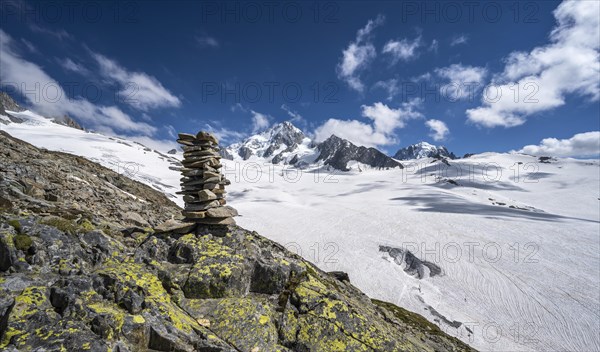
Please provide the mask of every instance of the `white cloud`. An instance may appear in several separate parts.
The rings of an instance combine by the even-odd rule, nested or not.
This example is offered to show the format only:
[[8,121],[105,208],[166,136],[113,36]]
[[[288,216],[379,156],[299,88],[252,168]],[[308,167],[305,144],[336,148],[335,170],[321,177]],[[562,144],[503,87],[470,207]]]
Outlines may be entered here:
[[68,115],[76,117],[90,128],[111,133],[115,131],[130,132],[146,135],[153,135],[158,129],[146,123],[136,121],[115,106],[98,106],[84,99],[69,99],[60,84],[44,72],[39,66],[20,57],[14,50],[14,43],[11,37],[1,29],[0,30],[0,74],[0,80],[5,88],[9,86],[19,91],[28,101],[34,110],[50,117]]
[[437,68],[435,71],[439,76],[447,79],[451,81],[463,83],[466,82],[472,82],[481,83],[484,79],[487,74],[487,69],[483,67],[476,67],[467,65],[457,64],[453,64],[443,68]]
[[80,64],[76,63],[69,58],[67,58],[63,60],[58,59],[59,64],[65,69],[68,71],[70,71],[85,75],[89,72],[87,69]]
[[462,35],[457,35],[452,38],[450,42],[450,45],[453,46],[464,44],[466,44],[468,41],[468,36],[464,34],[460,34]]
[[436,141],[440,141],[445,140],[450,131],[449,130],[447,126],[443,121],[434,119],[430,119],[425,122],[426,126],[430,128],[431,132],[430,137],[431,137]]
[[433,52],[437,53],[439,48],[439,43],[437,39],[433,39],[428,49],[429,51],[433,51]]
[[204,33],[204,34],[195,37],[198,44],[202,47],[211,47],[216,48],[220,46],[219,42],[215,38],[208,35]]
[[[511,127],[523,124],[530,115],[555,108],[565,104],[566,94],[576,94],[597,101],[600,97],[600,62],[599,58],[600,38],[600,1],[567,1],[560,4],[553,14],[559,24],[551,31],[549,44],[535,48],[529,52],[514,52],[509,55],[503,72],[495,76],[492,81],[494,88],[484,92],[482,99],[482,106],[467,110],[468,121],[486,127]],[[500,92],[501,96],[496,99],[496,92]]]
[[452,65],[442,68],[435,69],[435,73],[440,77],[446,79],[447,83],[443,85],[440,89],[443,95],[450,100],[469,98],[473,97],[474,93],[479,91],[482,87],[484,80],[488,73],[487,68],[458,64],[452,64]]
[[331,118],[316,129],[314,133],[316,142],[320,142],[328,138],[333,134],[337,136],[348,140],[355,144],[370,147],[389,145],[397,142],[395,135],[395,130],[404,127],[407,120],[424,116],[416,110],[421,104],[421,100],[413,100],[407,103],[403,103],[401,107],[394,109],[380,102],[378,102],[370,106],[362,105],[362,115],[372,121],[372,123],[367,123],[356,120],[343,120]]
[[257,112],[253,110],[251,110],[252,116],[252,133],[256,133],[269,127],[270,125],[269,119],[270,121],[270,119],[268,115]]
[[392,57],[392,61],[394,64],[401,60],[406,61],[417,58],[419,54],[417,50],[422,44],[421,35],[412,40],[405,38],[401,40],[391,40],[386,43],[382,51],[384,53],[390,54]]
[[238,102],[230,107],[230,110],[233,112],[240,111],[244,112],[248,112],[248,108],[247,110],[242,104]]
[[69,33],[62,29],[58,30],[54,30],[39,26],[39,25],[32,23],[28,25],[30,26],[29,27],[32,32],[39,33],[51,36],[61,41],[65,40],[66,39],[73,39],[73,38]]
[[21,38],[22,43],[24,44],[28,51],[29,51],[32,53],[38,53],[38,51],[36,47],[30,42],[23,38]]
[[374,84],[373,88],[380,88],[386,91],[387,95],[386,100],[390,101],[391,100],[400,92],[400,89],[398,79],[394,78],[393,79],[389,79],[385,81],[379,81]]
[[282,104],[281,107],[281,109],[285,111],[291,118],[290,122],[303,122],[304,120],[304,118],[296,111],[290,109],[286,104]]
[[598,131],[589,132],[576,134],[572,137],[568,139],[544,138],[539,145],[528,145],[516,152],[536,155],[570,157],[581,157],[600,156],[600,132]]
[[343,50],[341,62],[339,62],[336,69],[338,78],[344,81],[353,89],[359,92],[364,91],[364,86],[360,79],[360,72],[366,68],[377,55],[375,47],[369,40],[369,36],[373,30],[384,22],[384,17],[380,15],[374,20],[369,20],[366,26],[362,28],[358,31],[355,41],[351,42],[345,50]]
[[390,144],[388,138],[385,134],[375,131],[370,124],[361,122],[356,120],[342,120],[331,118],[315,130],[315,142],[321,142],[333,135],[335,135],[341,138],[346,139],[357,145],[361,145],[367,147],[374,147],[378,145],[385,145]]
[[227,145],[240,140],[246,136],[245,134],[237,131],[232,130],[216,124],[218,126],[214,126],[211,124],[206,124],[205,127],[208,131],[215,135],[221,145]]
[[116,62],[100,54],[92,52],[92,56],[96,60],[100,67],[100,73],[105,77],[119,84],[120,88],[119,94],[123,102],[143,111],[155,108],[164,107],[180,107],[181,101],[168,90],[154,77],[142,72],[132,72],[128,71]]

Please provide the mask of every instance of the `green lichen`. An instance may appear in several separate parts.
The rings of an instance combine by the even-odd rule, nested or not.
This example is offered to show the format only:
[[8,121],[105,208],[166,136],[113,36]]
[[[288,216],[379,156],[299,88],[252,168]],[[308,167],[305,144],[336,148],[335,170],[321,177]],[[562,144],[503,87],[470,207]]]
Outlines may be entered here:
[[33,243],[32,239],[28,235],[24,234],[18,234],[14,237],[14,241],[15,247],[16,249],[21,250],[25,252],[30,248]]
[[42,220],[41,223],[47,225],[54,227],[59,230],[66,233],[73,234],[77,233],[79,226],[75,223],[73,221],[58,217],[49,217]]
[[11,220],[10,219],[7,223],[14,228],[17,233],[20,233],[21,231],[21,226],[19,221],[15,219]]
[[83,232],[90,232],[94,230],[95,228],[95,227],[89,220],[85,219],[79,224],[79,225]]

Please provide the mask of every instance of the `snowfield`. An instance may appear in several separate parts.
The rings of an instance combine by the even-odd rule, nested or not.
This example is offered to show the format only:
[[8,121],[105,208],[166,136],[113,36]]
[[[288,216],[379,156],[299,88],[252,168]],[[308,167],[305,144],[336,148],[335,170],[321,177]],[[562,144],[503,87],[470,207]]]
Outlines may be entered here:
[[[350,172],[333,172],[317,165],[303,170],[266,163],[256,156],[244,161],[224,161],[223,171],[232,182],[228,189],[228,202],[240,212],[238,224],[279,242],[327,271],[338,270],[348,272],[351,282],[373,298],[389,301],[416,312],[441,326],[443,330],[484,351],[600,351],[600,165],[598,160],[554,159],[543,162],[537,157],[518,154],[484,153],[465,159],[450,161],[450,167],[433,159],[404,160],[405,169],[376,170],[354,163]],[[0,124],[0,129],[39,147],[81,155],[118,171],[119,164],[124,174],[164,192],[182,206],[182,200],[174,194],[179,188],[179,173],[172,169],[182,154],[168,155],[153,151],[133,142],[58,125],[30,112],[10,114],[26,119],[24,123]],[[381,251],[380,246],[399,249],[395,251]]]

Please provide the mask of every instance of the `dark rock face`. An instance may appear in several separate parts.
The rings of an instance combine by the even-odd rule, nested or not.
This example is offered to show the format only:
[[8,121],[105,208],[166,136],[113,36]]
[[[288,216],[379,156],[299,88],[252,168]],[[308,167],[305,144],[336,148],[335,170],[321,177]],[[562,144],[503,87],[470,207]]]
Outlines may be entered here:
[[405,249],[386,246],[380,246],[378,251],[388,253],[398,265],[404,266],[404,271],[408,274],[416,277],[422,280],[425,276],[425,267],[429,269],[429,276],[432,277],[443,274],[441,268],[437,265],[417,257],[411,252]]
[[328,139],[317,145],[320,154],[316,161],[323,161],[326,165],[330,165],[335,168],[344,171],[348,171],[347,164],[349,161],[354,160],[378,168],[392,168],[396,167],[403,168],[401,164],[374,148],[367,148],[362,146],[358,147],[348,141],[333,135]]
[[[10,121],[15,123],[19,123],[23,122],[23,120],[12,115],[6,112],[6,110],[14,111],[19,112],[24,110],[5,92],[0,92],[0,114],[8,117]],[[9,123],[0,119],[0,123],[4,124]]]
[[249,147],[242,146],[238,151],[239,156],[242,157],[243,160],[248,160],[252,155],[253,154],[251,149],[247,148]]
[[[0,193],[16,205],[0,209],[0,335],[0,351],[202,351],[206,352],[277,351],[471,351],[470,347],[445,334],[435,325],[425,321],[422,317],[386,302],[373,301],[349,283],[342,274],[328,274],[276,243],[237,226],[186,228],[186,224],[175,225],[179,210],[161,194],[147,187],[123,179],[119,186],[143,201],[120,197],[106,177],[109,170],[75,157],[58,153],[42,152],[27,144],[0,134]],[[26,193],[16,176],[35,179],[45,189],[50,183],[61,190],[59,202],[51,203]],[[123,210],[133,212],[146,219],[153,226],[142,228],[120,223]],[[76,184],[72,188],[59,182],[70,174],[89,183],[86,187]],[[115,191],[106,199],[98,197],[109,189]],[[97,174],[100,181],[93,182],[92,174]],[[166,225],[160,222],[169,219]]]
[[177,150],[176,149],[172,149],[168,151],[167,154],[173,155],[177,153]]
[[220,156],[224,159],[228,160],[232,160],[234,159],[233,155],[230,154],[225,148],[221,148],[219,151]]
[[449,152],[447,148],[443,146],[436,146],[423,142],[421,142],[401,149],[400,148],[394,156],[395,159],[402,160],[407,160],[423,158],[427,157],[438,158],[444,158],[455,159],[457,158],[455,154],[451,152]]
[[6,110],[18,112],[24,111],[26,109],[24,109],[17,104],[12,97],[5,92],[0,92],[0,113],[2,113]]
[[63,115],[65,116],[59,118],[55,118],[53,121],[56,123],[64,125],[73,128],[81,130],[83,130],[83,129],[75,120],[70,117],[66,115]]

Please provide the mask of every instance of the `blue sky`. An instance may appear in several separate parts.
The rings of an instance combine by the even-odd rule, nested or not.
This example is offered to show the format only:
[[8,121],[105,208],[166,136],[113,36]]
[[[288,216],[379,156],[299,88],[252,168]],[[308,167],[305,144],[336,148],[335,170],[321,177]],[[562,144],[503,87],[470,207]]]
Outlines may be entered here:
[[519,150],[560,155],[597,155],[600,125],[599,96],[599,49],[598,2],[482,2],[474,8],[459,2],[364,1],[340,2],[239,2],[96,2],[86,5],[67,2],[2,1],[0,75],[3,89],[16,95],[20,102],[50,116],[68,114],[87,127],[112,134],[126,136],[163,148],[172,144],[174,131],[214,130],[225,142],[233,142],[278,122],[290,120],[319,141],[334,133],[358,143],[394,153],[398,148],[421,140],[445,145],[456,153]]

